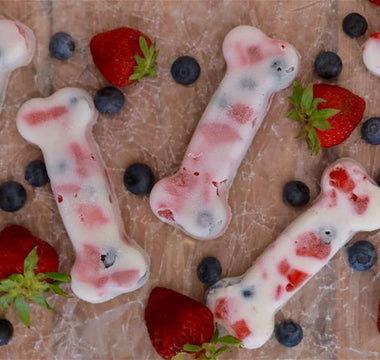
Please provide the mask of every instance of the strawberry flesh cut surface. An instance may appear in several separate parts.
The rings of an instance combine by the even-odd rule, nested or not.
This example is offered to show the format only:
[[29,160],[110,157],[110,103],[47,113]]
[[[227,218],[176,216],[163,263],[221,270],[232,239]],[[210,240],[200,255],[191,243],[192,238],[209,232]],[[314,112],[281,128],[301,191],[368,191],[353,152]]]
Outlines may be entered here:
[[214,324],[213,315],[207,307],[200,303],[184,295],[169,289],[158,287],[153,289],[149,297],[145,312],[145,320],[149,335],[153,346],[159,355],[165,359],[170,359],[178,353],[182,351],[183,347],[187,343],[200,346],[211,339],[214,331]]
[[323,131],[316,129],[322,148],[328,148],[340,144],[349,137],[352,132],[362,119],[365,108],[365,101],[361,98],[348,90],[337,86],[325,84],[313,84],[313,97],[325,99],[327,101],[319,103],[317,109],[320,110],[330,108],[340,110],[339,113],[328,119],[331,125],[331,128]]
[[149,37],[138,30],[131,28],[123,27],[98,34],[93,37],[90,43],[90,49],[95,64],[104,77],[112,84],[118,87],[121,87],[132,84],[136,81],[132,80],[128,79],[134,72],[133,68],[137,65],[137,63],[134,57],[136,54],[142,57],[144,56],[139,44],[140,35],[144,37],[149,47],[153,44]]

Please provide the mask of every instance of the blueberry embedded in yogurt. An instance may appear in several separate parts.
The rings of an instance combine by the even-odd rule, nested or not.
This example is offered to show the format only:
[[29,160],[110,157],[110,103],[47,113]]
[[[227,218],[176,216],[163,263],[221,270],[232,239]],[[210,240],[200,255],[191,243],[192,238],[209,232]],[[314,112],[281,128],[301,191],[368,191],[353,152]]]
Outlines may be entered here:
[[72,37],[68,33],[64,32],[57,32],[51,37],[49,45],[49,51],[51,56],[56,59],[61,60],[66,60],[70,58],[75,50],[75,43]]
[[372,34],[366,41],[363,46],[362,51],[363,61],[368,70],[373,74],[380,77],[380,30],[379,32]]

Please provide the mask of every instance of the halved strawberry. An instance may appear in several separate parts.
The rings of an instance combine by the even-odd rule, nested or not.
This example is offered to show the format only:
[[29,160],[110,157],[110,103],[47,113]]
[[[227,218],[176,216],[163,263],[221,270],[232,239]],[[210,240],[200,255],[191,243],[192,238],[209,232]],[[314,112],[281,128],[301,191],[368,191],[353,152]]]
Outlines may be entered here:
[[132,84],[137,81],[146,76],[156,76],[155,66],[158,52],[149,37],[138,30],[126,27],[123,27],[95,35],[91,40],[90,45],[91,52],[94,62],[104,77],[112,84],[119,87]]
[[327,148],[338,145],[348,138],[352,132],[361,121],[365,108],[365,101],[361,98],[348,90],[341,87],[327,84],[309,84],[305,89],[296,81],[293,86],[293,95],[287,99],[295,108],[285,115],[291,119],[300,122],[303,126],[299,136],[305,137],[312,154],[317,154],[321,148]]
[[[216,359],[218,355],[230,350],[230,346],[240,347],[241,341],[229,335],[220,337],[216,329],[214,333],[214,321],[212,312],[204,305],[182,294],[166,288],[158,287],[153,289],[149,297],[145,312],[145,320],[149,335],[153,346],[159,355],[165,359],[173,359],[177,360],[182,359]],[[216,346],[217,343],[225,344],[218,348]]]
[[20,319],[26,326],[30,325],[29,303],[25,300],[30,300],[47,309],[52,309],[45,299],[45,292],[52,291],[59,295],[68,295],[58,286],[62,283],[70,282],[70,276],[66,274],[57,272],[59,264],[59,259],[57,254],[53,247],[44,241],[33,236],[29,230],[17,225],[12,225],[7,227],[0,232],[0,308],[5,312],[12,303]]

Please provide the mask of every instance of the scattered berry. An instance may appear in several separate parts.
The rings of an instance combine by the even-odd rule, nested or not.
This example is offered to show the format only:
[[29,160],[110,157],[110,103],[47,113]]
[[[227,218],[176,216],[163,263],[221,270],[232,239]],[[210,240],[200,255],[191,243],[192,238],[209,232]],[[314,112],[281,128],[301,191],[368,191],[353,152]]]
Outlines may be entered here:
[[178,353],[182,351],[185,344],[189,344],[201,346],[204,343],[210,341],[214,332],[214,321],[212,312],[204,305],[184,295],[169,289],[158,287],[151,291],[145,311],[145,321],[151,342],[158,354],[165,359],[170,359]]
[[95,64],[104,77],[114,86],[121,87],[135,83],[145,76],[156,77],[156,61],[158,52],[149,37],[138,30],[126,27],[123,27],[98,34],[91,39],[90,48],[93,59]]
[[369,269],[376,263],[377,259],[377,253],[375,248],[369,241],[362,240],[353,244],[352,246],[348,247],[348,259],[350,266],[354,269],[358,271],[364,271]]
[[364,122],[361,129],[361,134],[363,139],[368,143],[374,145],[379,145],[380,143],[380,117],[373,117]]
[[13,212],[18,210],[22,208],[26,202],[27,196],[26,192],[24,188],[20,183],[12,181],[8,181],[0,184],[0,208],[5,211],[9,212]]
[[211,285],[215,283],[220,280],[222,271],[222,268],[220,263],[218,259],[210,256],[203,259],[199,264],[197,268],[197,274],[198,278],[201,282],[206,284]]
[[146,164],[136,163],[129,166],[126,170],[124,174],[124,178],[123,178],[126,189],[133,193],[137,195],[145,195],[150,193],[155,181],[153,172]]
[[353,38],[359,37],[363,35],[367,30],[368,26],[367,20],[361,15],[357,13],[350,13],[344,18],[343,23],[342,22],[344,32],[349,36]]
[[36,187],[40,187],[45,185],[49,182],[49,178],[47,172],[46,167],[44,162],[39,160],[34,160],[29,163],[26,168],[25,175],[25,180],[31,185]]
[[194,83],[198,78],[200,74],[200,67],[197,61],[193,58],[189,56],[181,56],[174,61],[171,67],[171,74],[174,80],[178,83],[184,85],[188,85]]
[[283,201],[287,204],[291,206],[298,207],[306,205],[310,199],[310,191],[307,185],[300,181],[291,181],[286,183],[283,189]]
[[75,49],[75,44],[72,38],[68,33],[62,32],[58,32],[53,35],[50,40],[49,47],[50,55],[54,58],[61,60],[67,60],[72,56]]
[[336,77],[341,73],[342,69],[342,62],[339,56],[335,53],[330,51],[326,51],[319,54],[315,60],[314,65],[316,71],[319,76],[326,79],[330,79]]
[[94,99],[94,103],[96,108],[100,113],[107,114],[115,114],[119,112],[123,107],[125,103],[125,97],[123,93],[119,89],[112,86],[108,86],[101,89],[96,92]]
[[347,139],[362,119],[366,104],[363,99],[344,88],[337,86],[322,83],[318,84],[309,84],[306,88],[302,88],[302,85],[296,81],[293,85],[293,94],[287,100],[295,107],[285,115],[294,121],[300,122],[303,127],[301,131],[300,136],[304,135],[312,154],[318,154],[321,148],[328,148],[338,145]]
[[12,339],[13,335],[13,326],[11,322],[6,319],[0,319],[0,346],[8,344],[11,339]]
[[303,331],[300,325],[291,321],[285,321],[276,326],[275,332],[275,336],[279,343],[285,346],[289,347],[293,347],[297,345],[302,341],[303,335]]

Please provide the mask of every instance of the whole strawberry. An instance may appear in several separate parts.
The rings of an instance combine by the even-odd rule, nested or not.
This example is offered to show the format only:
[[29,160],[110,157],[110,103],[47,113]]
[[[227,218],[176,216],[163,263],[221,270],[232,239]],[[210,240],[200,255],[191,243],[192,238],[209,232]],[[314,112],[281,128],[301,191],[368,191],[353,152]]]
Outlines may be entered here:
[[29,303],[25,300],[31,300],[43,307],[51,309],[45,298],[45,293],[50,290],[59,295],[67,295],[59,286],[59,284],[70,281],[69,275],[57,272],[59,264],[58,256],[53,247],[44,241],[37,238],[32,235],[29,230],[17,225],[12,225],[7,227],[0,232],[0,307],[5,312],[12,302],[20,319],[26,326],[30,326],[30,318]]
[[304,90],[298,81],[293,84],[293,94],[287,100],[295,107],[291,111],[287,113],[287,117],[302,124],[302,128],[298,137],[305,137],[309,148],[312,154],[318,154],[321,148],[328,148],[340,144],[347,139],[362,119],[365,108],[365,101],[361,98],[348,90],[338,86],[323,84],[309,84]]
[[130,85],[146,76],[156,77],[156,68],[157,50],[149,37],[138,30],[126,27],[122,27],[113,30],[98,34],[91,39],[90,46],[91,52],[94,62],[104,77],[112,84],[119,87]]
[[[214,321],[212,312],[204,305],[184,295],[169,289],[158,287],[153,289],[149,297],[145,312],[145,320],[149,335],[153,346],[159,355],[165,359],[173,359],[177,360],[184,359],[216,359],[219,354],[229,351],[229,345],[239,347],[241,343],[238,339],[228,335],[219,338],[217,330],[214,331]],[[216,343],[226,344],[221,347],[217,348]]]

